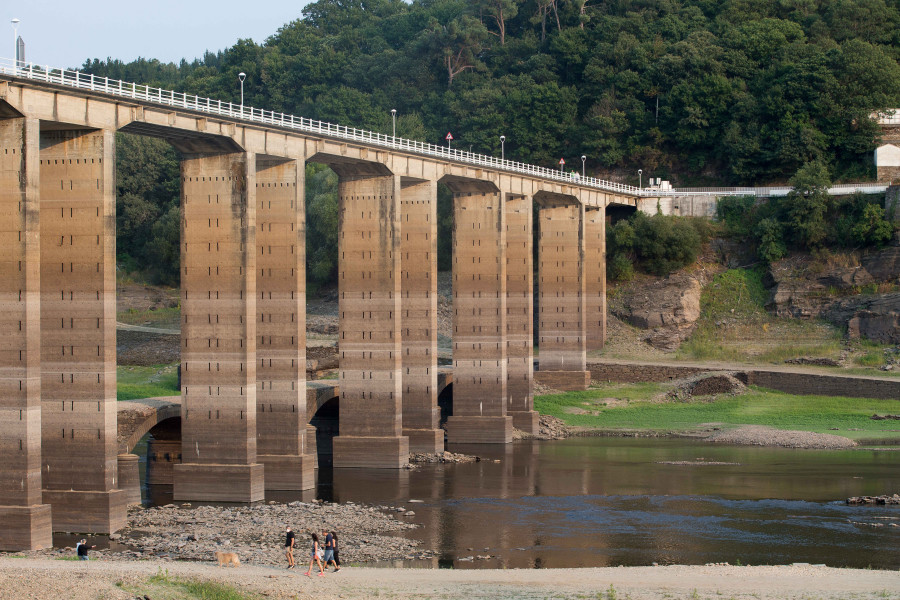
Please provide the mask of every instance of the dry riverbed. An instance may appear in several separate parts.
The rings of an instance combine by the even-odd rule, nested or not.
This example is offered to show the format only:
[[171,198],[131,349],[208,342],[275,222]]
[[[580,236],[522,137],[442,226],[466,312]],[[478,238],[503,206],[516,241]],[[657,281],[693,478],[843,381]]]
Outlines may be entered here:
[[242,591],[248,599],[297,600],[359,600],[377,598],[400,600],[444,600],[462,598],[470,600],[512,600],[614,598],[639,600],[720,599],[747,600],[832,600],[852,598],[856,600],[897,599],[900,595],[900,575],[895,571],[838,569],[801,564],[784,566],[677,566],[570,569],[492,570],[343,568],[341,572],[307,579],[302,571],[255,565],[221,569],[209,563],[163,561],[159,559],[139,561],[119,561],[105,557],[85,563],[60,560],[4,557],[0,559],[0,593],[5,600],[57,599],[76,600],[128,600],[190,597],[176,594],[168,582],[190,580],[223,583]]
[[[297,534],[295,555],[299,564],[306,559],[310,545],[309,532],[338,531],[341,561],[347,563],[377,561],[405,558],[432,558],[431,550],[419,548],[416,542],[394,535],[404,530],[419,526],[404,521],[415,514],[407,507],[368,506],[351,503],[344,504],[292,502],[288,504],[271,503],[252,506],[193,506],[189,504],[130,509],[126,528],[111,536],[111,540],[132,546],[133,550],[120,552],[108,550],[96,553],[104,560],[143,560],[149,558],[198,561],[211,561],[216,551],[236,552],[242,563],[258,565],[284,565],[283,544],[285,528],[290,526]],[[56,557],[73,555],[73,549],[54,549],[29,554]]]

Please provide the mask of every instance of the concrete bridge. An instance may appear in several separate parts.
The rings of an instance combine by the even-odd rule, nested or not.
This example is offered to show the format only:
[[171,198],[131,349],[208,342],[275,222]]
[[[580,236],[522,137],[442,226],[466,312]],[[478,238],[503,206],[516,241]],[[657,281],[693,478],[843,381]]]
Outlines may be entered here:
[[263,499],[265,489],[310,489],[314,484],[314,456],[310,453],[305,376],[304,163],[327,163],[339,176],[340,435],[334,439],[334,467],[400,468],[410,451],[442,451],[445,433],[438,427],[437,386],[436,191],[440,182],[454,193],[453,332],[454,409],[445,434],[451,443],[510,443],[513,427],[533,432],[538,418],[532,406],[533,357],[532,213],[539,206],[540,375],[575,389],[586,385],[585,350],[602,345],[605,334],[604,214],[608,205],[635,206],[638,190],[626,186],[267,111],[66,71],[8,67],[0,76],[0,289],[4,310],[0,326],[8,344],[0,355],[0,550],[49,546],[51,531],[112,532],[125,525],[126,496],[117,475],[115,232],[115,132],[121,131],[167,139],[182,153],[182,388],[181,409],[182,463],[174,468],[174,498],[181,500],[250,502]]

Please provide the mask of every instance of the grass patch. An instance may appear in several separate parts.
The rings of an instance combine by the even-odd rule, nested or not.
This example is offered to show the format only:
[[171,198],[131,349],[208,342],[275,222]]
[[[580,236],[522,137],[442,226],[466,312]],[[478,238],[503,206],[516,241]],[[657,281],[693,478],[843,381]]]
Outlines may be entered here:
[[886,362],[884,352],[880,350],[870,350],[859,356],[854,357],[853,362],[858,365],[864,367],[878,367],[883,366]]
[[261,596],[240,591],[233,587],[227,585],[206,581],[202,581],[170,576],[167,570],[160,569],[158,573],[150,577],[145,585],[129,586],[128,591],[139,596],[146,596],[168,600],[258,600]]
[[128,400],[162,396],[180,396],[177,373],[178,363],[168,365],[157,365],[148,367],[138,366],[117,366],[117,400]]
[[701,293],[701,314],[696,329],[690,338],[683,343],[675,357],[684,360],[712,360],[747,363],[781,363],[789,359],[802,357],[823,358],[838,358],[841,350],[841,330],[823,322],[782,319],[767,312],[765,307],[769,295],[763,283],[765,271],[761,266],[751,269],[731,269],[715,276]]
[[[900,438],[895,421],[875,421],[870,418],[872,414],[896,414],[899,406],[896,401],[822,396],[801,396],[753,387],[746,394],[685,402],[651,402],[652,397],[669,388],[671,384],[624,384],[604,386],[583,392],[535,396],[535,408],[538,412],[558,417],[569,425],[606,430],[691,431],[709,423],[720,423],[724,426],[762,425],[784,430],[795,430],[836,434],[855,439]],[[608,402],[611,397],[622,402]]]
[[144,310],[130,309],[117,313],[117,321],[127,324],[169,329],[176,329],[180,328],[181,316],[181,309],[179,305],[175,307],[164,307],[153,310]]

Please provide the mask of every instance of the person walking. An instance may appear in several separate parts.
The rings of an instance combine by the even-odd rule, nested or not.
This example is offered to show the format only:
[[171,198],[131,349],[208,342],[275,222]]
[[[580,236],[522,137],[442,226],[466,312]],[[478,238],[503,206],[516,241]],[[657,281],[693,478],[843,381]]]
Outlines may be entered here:
[[319,539],[316,533],[311,533],[312,549],[308,570],[304,573],[307,577],[311,577],[311,570],[314,563],[318,564],[320,571],[317,576],[325,576],[325,571],[323,567],[321,558],[319,554]]
[[[324,559],[323,557],[324,566],[326,570],[330,562],[334,564],[334,537],[332,532],[322,531],[325,536],[324,547]],[[334,567],[337,567],[336,563]],[[335,570],[336,573],[337,568]]]
[[293,553],[295,541],[295,535],[290,527],[287,527],[285,537],[285,552],[288,563],[288,569],[291,569],[295,567],[295,562]]
[[331,532],[332,537],[333,551],[333,562],[335,566],[334,572],[341,570],[338,549],[338,537],[336,532]]

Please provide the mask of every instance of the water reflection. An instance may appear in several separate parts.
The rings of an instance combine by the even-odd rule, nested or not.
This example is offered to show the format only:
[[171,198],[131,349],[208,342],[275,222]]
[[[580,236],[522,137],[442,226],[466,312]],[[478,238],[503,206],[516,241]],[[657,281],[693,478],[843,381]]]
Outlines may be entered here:
[[900,453],[871,451],[805,451],[766,448],[717,446],[683,440],[575,438],[556,442],[519,442],[506,446],[455,446],[448,450],[481,456],[482,462],[452,465],[423,465],[412,471],[321,469],[316,492],[268,494],[268,499],[284,501],[313,499],[402,506],[415,512],[415,517],[397,517],[423,525],[405,534],[439,553],[436,560],[389,563],[423,567],[488,568],[571,567],[725,562],[749,564],[824,563],[833,566],[900,568],[900,526],[900,507],[846,507],[842,499],[854,495],[875,495],[900,491]]

